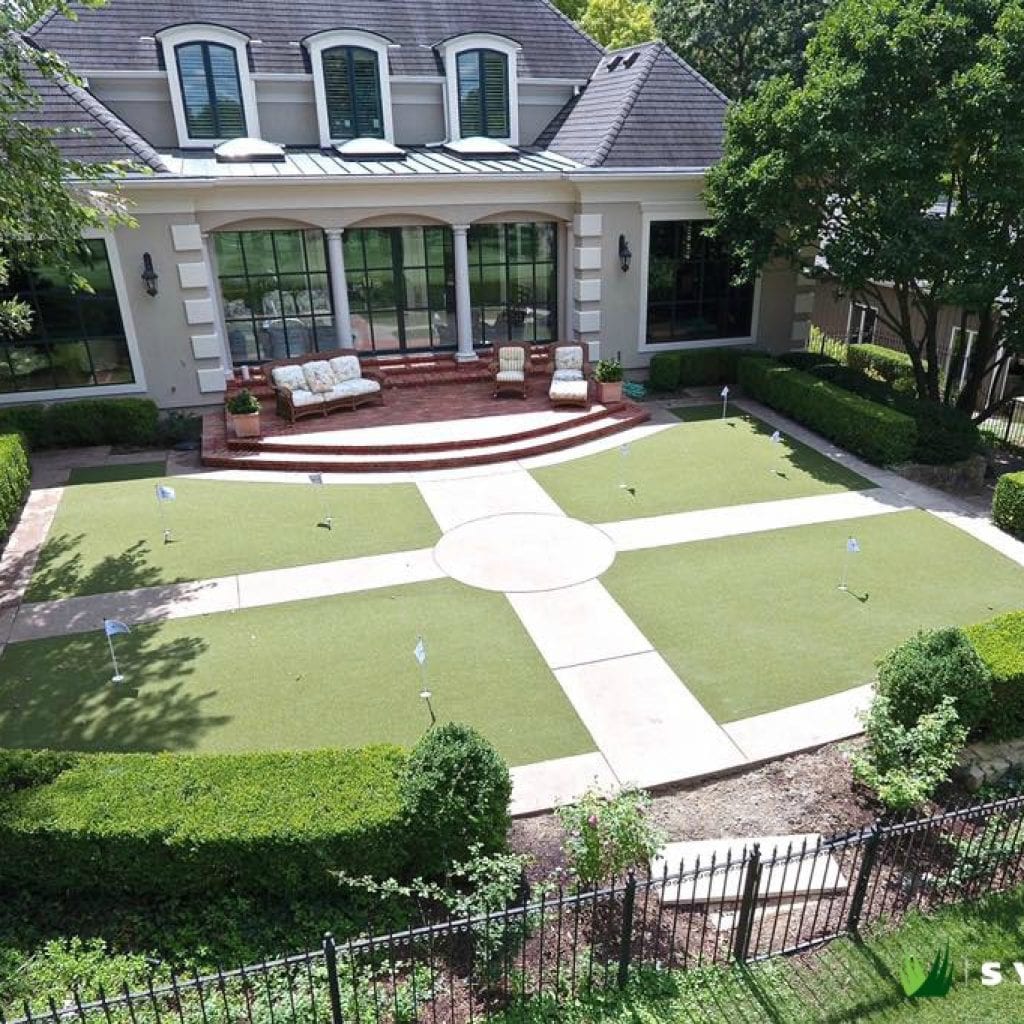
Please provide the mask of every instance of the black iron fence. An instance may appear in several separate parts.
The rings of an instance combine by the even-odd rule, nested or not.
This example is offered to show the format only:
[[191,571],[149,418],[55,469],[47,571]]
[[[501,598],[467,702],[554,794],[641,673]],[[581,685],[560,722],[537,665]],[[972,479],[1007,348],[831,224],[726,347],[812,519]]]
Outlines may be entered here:
[[456,1024],[489,1018],[523,1001],[543,1000],[552,1006],[601,989],[622,986],[638,969],[687,970],[714,963],[749,962],[806,950],[874,922],[899,919],[910,907],[929,909],[1024,883],[1024,796],[965,807],[930,817],[894,822],[827,839],[802,839],[782,847],[754,845],[709,855],[585,891],[547,890],[495,913],[431,922],[399,932],[336,941],[329,933],[318,950],[206,975],[154,977],[141,991],[72,993],[64,1003],[24,1004],[15,1020],[0,1015],[0,1024],[403,1024],[415,1021]]
[[1003,444],[1024,449],[1024,396],[1010,402],[994,415],[988,418],[980,424],[981,428],[994,434]]

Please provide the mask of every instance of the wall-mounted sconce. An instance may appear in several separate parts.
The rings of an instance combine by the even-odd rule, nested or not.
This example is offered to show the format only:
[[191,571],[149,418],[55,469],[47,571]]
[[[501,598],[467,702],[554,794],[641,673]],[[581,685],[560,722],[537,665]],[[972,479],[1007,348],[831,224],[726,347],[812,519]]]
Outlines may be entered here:
[[143,253],[143,270],[141,277],[145,286],[146,293],[151,296],[156,296],[158,293],[158,275],[155,270],[150,252]]
[[620,234],[618,245],[618,252],[621,268],[624,273],[629,271],[632,258],[632,253],[628,243],[624,235]]

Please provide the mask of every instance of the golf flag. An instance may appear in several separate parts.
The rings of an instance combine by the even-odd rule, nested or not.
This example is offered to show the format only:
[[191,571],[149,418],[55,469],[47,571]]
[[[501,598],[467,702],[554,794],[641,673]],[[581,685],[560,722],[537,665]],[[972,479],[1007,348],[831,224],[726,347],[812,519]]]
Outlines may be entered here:
[[108,638],[117,635],[131,633],[128,625],[122,621],[111,619],[104,619],[104,627],[105,633]]
[[775,430],[771,436],[770,440],[774,443],[778,443],[781,442],[781,434],[779,430]]
[[425,644],[423,638],[419,637],[413,652],[417,661],[421,667],[425,665],[427,654]]
[[621,457],[627,457],[630,453],[630,444],[623,444],[619,446],[619,450]]
[[174,501],[176,498],[176,492],[172,487],[158,483],[156,486],[156,495],[158,500],[162,502],[169,501]]
[[323,485],[323,478],[321,473],[313,473],[309,475],[310,483],[314,485]]
[[859,553],[861,549],[860,549],[858,541],[853,537],[851,537],[847,540],[846,547],[847,552],[852,553]]
[[723,399],[727,399],[729,395],[730,391],[728,385],[725,385],[721,391],[720,395]]

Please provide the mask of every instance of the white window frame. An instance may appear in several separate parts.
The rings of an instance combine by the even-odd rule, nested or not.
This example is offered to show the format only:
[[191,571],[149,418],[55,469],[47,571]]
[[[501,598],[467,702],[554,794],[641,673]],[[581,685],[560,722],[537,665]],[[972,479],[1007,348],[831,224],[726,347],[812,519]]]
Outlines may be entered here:
[[184,101],[175,50],[181,44],[208,42],[227,46],[235,50],[247,136],[261,138],[255,89],[248,63],[248,49],[249,37],[239,32],[218,26],[199,24],[186,24],[167,29],[156,35],[161,45],[170,88],[173,114],[180,147],[184,149],[211,149],[228,139],[193,139],[189,136]]
[[144,371],[125,278],[118,248],[113,232],[93,229],[87,229],[81,233],[84,239],[99,239],[104,240],[113,283],[126,340],[134,382],[114,385],[92,385],[84,387],[26,391],[18,391],[0,395],[0,407],[38,402],[69,400],[92,397],[113,397],[144,394],[147,390]]
[[466,137],[462,135],[459,113],[457,58],[460,53],[470,50],[493,50],[506,55],[508,72],[509,136],[494,139],[514,147],[519,146],[518,55],[522,48],[519,43],[506,37],[489,33],[471,33],[454,37],[439,44],[437,48],[442,56],[445,70],[446,118],[447,140],[452,141]]
[[[640,273],[637,353],[651,354],[660,352],[720,347],[751,345],[758,336],[762,277],[759,271],[755,278],[752,300],[751,327],[749,335],[726,338],[704,339],[651,343],[647,342],[647,308],[649,265],[649,254],[651,223],[655,221],[704,221],[712,219],[703,204],[698,202],[676,204],[645,204],[642,214],[640,259],[634,262]],[[618,262],[617,237],[612,244],[616,247],[613,264],[615,273],[621,273]],[[611,256],[606,242],[602,263],[607,265]]]
[[[962,390],[965,384],[968,370],[973,353],[973,349],[978,333],[977,329],[967,328],[963,332],[966,336],[966,340],[960,372],[960,377],[957,388],[957,394]],[[949,352],[944,372],[947,379],[957,347],[958,337],[963,329],[957,324],[951,328]]]
[[371,32],[356,30],[332,30],[315,34],[303,41],[309,53],[313,74],[314,90],[321,147],[326,149],[349,140],[331,138],[322,57],[323,51],[340,46],[353,46],[368,49],[376,53],[378,61],[378,74],[380,83],[384,138],[388,142],[395,144],[388,50],[393,44],[386,38]]
[[[873,344],[878,322],[879,307],[861,301],[851,300],[848,315],[846,334],[846,344]],[[865,315],[870,309],[874,314],[871,330],[870,337],[865,340],[863,336]],[[856,342],[851,342],[850,338],[854,320],[854,307],[859,307],[859,316],[858,337]]]

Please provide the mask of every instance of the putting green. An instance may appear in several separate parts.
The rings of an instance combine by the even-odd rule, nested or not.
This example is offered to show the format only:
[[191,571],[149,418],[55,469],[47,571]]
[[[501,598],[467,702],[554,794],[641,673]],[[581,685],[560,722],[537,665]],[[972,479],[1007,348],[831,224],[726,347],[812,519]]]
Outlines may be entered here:
[[[1020,607],[1024,593],[1024,569],[963,532],[925,512],[914,510],[831,524],[814,525],[621,554],[602,579],[609,590],[711,714],[720,722],[737,720],[828,695],[872,680],[877,658],[918,629],[973,622]],[[847,536],[856,536],[862,552],[850,556],[849,593],[838,590]]]
[[[323,486],[269,483],[241,483],[193,478],[153,478],[153,464],[78,470],[67,488],[28,589],[27,600],[38,601],[136,588],[432,546],[441,534],[414,484]],[[173,487],[177,499],[160,505],[154,496],[157,479]],[[332,531],[316,526],[326,512],[335,518]],[[173,541],[163,544],[165,516]]]
[[414,743],[430,720],[413,648],[422,633],[428,649],[426,681],[438,719],[469,723],[489,738],[512,765],[594,751],[594,744],[505,598],[446,580],[134,627],[130,635],[113,638],[126,682],[115,688],[103,632],[10,644],[0,659],[0,747],[217,752],[356,746],[372,742]]
[[723,420],[719,410],[704,406],[673,410],[685,422],[630,444],[626,455],[620,448],[533,471],[534,477],[569,516],[595,523],[868,488],[873,484],[805,445],[784,437],[777,443],[770,440],[773,429],[754,417],[734,414]]

